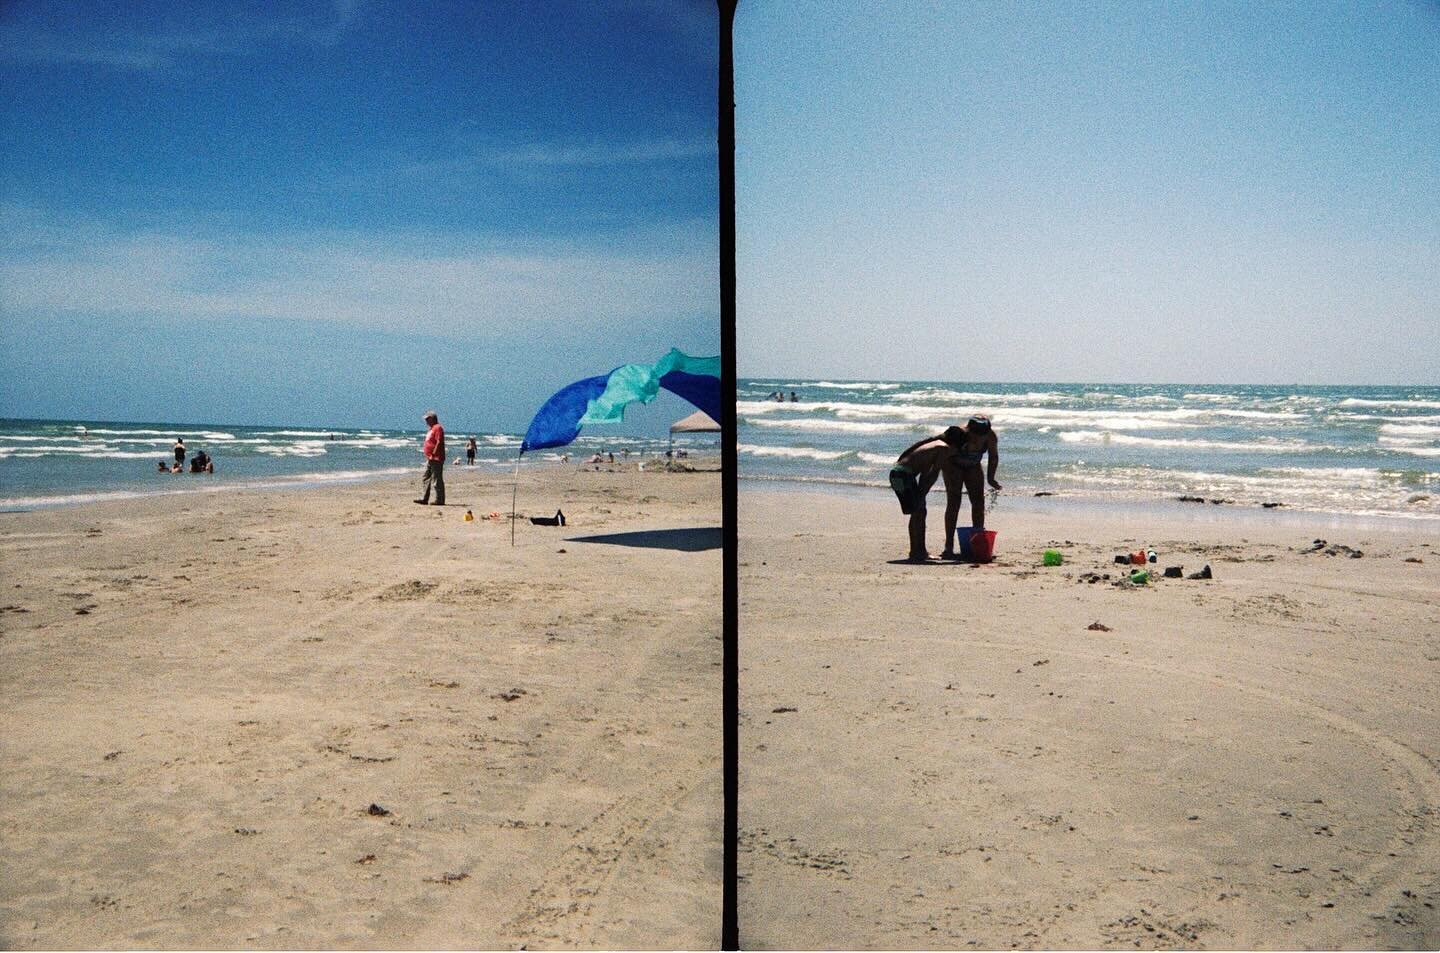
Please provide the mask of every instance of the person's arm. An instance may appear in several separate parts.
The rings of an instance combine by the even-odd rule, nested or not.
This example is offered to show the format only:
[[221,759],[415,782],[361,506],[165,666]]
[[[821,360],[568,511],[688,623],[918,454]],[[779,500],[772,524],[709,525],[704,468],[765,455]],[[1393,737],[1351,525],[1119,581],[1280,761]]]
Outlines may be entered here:
[[992,488],[998,491],[1003,488],[995,479],[998,468],[998,436],[992,431],[989,436],[987,451],[988,460],[987,471],[987,481]]
[[941,470],[946,488],[946,505],[944,517],[945,541],[942,551],[942,557],[952,557],[954,553],[955,531],[962,498],[963,478],[956,467],[947,463]]

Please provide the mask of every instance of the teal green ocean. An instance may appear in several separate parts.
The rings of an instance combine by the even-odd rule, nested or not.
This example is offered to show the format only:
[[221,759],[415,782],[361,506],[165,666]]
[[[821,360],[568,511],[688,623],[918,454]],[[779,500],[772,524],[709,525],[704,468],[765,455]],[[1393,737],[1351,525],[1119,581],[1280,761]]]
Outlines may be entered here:
[[[223,492],[240,488],[281,488],[421,475],[421,432],[334,428],[52,420],[0,419],[0,509],[28,509],[161,494]],[[595,452],[654,455],[666,451],[667,438],[615,435],[595,427],[566,448],[525,455],[526,465],[582,460]],[[474,435],[477,445],[475,468],[509,472],[516,464],[520,435],[450,430],[446,446],[454,466],[465,466],[465,439]],[[172,447],[182,437],[191,456],[203,449],[215,462],[214,474],[158,473],[159,462],[173,463]],[[714,451],[716,434],[675,435],[675,447]]]
[[899,452],[916,440],[977,413],[989,414],[1000,436],[1000,479],[1007,495],[1055,494],[1059,498],[1134,504],[1197,496],[1247,508],[1276,503],[1290,510],[1440,520],[1440,387],[1146,385],[868,381],[743,378],[738,387],[738,444],[741,478],[882,486]]

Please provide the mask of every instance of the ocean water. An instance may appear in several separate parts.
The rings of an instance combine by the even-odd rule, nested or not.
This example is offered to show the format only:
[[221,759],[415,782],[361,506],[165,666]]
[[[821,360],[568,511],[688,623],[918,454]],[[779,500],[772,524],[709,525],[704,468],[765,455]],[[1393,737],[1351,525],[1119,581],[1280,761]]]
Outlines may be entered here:
[[[170,493],[222,492],[239,488],[282,488],[403,476],[419,477],[423,469],[420,431],[54,420],[0,419],[0,509],[16,510]],[[665,452],[669,439],[586,433],[566,448],[526,454],[525,462],[558,462],[565,453],[576,463],[599,451],[651,455]],[[478,446],[475,468],[508,471],[514,466],[522,437],[512,434],[474,433]],[[215,474],[158,474],[156,463],[173,461],[172,448],[177,437],[183,438],[191,455],[202,449],[215,460]],[[675,447],[714,451],[718,434],[675,435]],[[447,430],[447,451],[463,465],[465,438],[473,434]]]
[[[798,379],[742,379],[737,387],[740,478],[886,487],[888,471],[901,451],[916,440],[982,412],[990,415],[999,436],[1001,497],[1052,492],[1056,497],[1122,503],[1155,503],[1185,495],[1232,501],[1238,507],[1280,502],[1287,510],[1440,520],[1440,387],[1234,386],[849,381]],[[784,391],[785,403],[768,399],[775,390]]]

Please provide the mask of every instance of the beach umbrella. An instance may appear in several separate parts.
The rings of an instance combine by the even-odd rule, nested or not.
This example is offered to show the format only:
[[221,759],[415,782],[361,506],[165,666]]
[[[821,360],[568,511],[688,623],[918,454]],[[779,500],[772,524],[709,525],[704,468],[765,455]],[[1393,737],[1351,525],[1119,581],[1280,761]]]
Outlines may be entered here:
[[544,403],[530,423],[520,450],[521,455],[528,451],[567,445],[575,439],[585,425],[623,421],[624,409],[634,402],[650,403],[662,387],[687,400],[714,419],[720,418],[720,357],[693,357],[674,349],[652,365],[628,364],[616,368],[607,374],[581,379],[559,390]]
[[529,424],[517,458],[515,484],[512,488],[512,546],[514,542],[515,501],[518,488],[518,463],[525,452],[567,445],[577,437],[585,425],[622,422],[625,409],[635,402],[650,403],[662,388],[683,398],[714,419],[721,417],[720,378],[720,357],[694,357],[672,348],[664,357],[652,364],[624,364],[608,373],[578,380],[557,391],[539,409]]
[[673,449],[673,438],[675,433],[692,433],[721,432],[722,428],[711,416],[703,411],[697,411],[675,422],[669,427],[671,449]]

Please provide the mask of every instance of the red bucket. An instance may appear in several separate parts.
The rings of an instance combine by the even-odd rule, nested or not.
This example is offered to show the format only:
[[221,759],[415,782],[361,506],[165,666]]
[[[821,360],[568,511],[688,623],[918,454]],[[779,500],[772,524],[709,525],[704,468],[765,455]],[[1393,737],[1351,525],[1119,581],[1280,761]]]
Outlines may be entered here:
[[987,563],[993,560],[996,535],[995,531],[984,530],[971,533],[970,544],[974,561],[978,563]]

